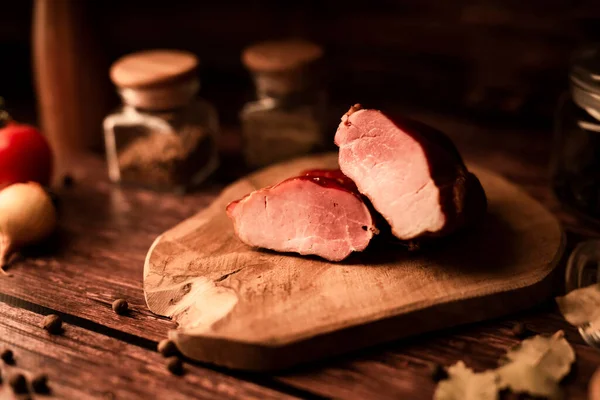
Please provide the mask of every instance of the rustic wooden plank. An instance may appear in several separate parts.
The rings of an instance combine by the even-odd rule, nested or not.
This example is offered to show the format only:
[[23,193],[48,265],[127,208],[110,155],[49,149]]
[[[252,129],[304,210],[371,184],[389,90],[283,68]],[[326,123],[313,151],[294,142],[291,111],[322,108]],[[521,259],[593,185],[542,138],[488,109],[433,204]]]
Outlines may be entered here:
[[[76,186],[61,191],[64,212],[61,224],[63,233],[58,246],[14,264],[9,270],[14,277],[0,280],[0,292],[73,315],[109,328],[153,341],[163,338],[173,324],[148,312],[144,302],[141,284],[144,255],[157,234],[194,213],[213,199],[221,186],[211,186],[201,193],[181,197],[123,188],[114,188],[106,182],[103,163],[99,160],[87,160],[76,174]],[[496,356],[505,350],[499,346],[515,342],[508,334],[509,320],[502,320],[415,338],[333,360],[324,364],[314,364],[280,377],[282,383],[329,396],[349,397],[353,394],[370,394],[374,398],[394,397],[396,393],[409,393],[408,398],[429,398],[433,388],[427,377],[425,362],[435,360],[450,364],[467,354],[468,360],[484,360],[482,367],[492,366]],[[520,184],[533,196],[547,205],[565,221],[571,244],[582,238],[599,235],[598,231],[585,226],[559,209],[549,192],[546,179],[550,136],[545,131],[519,130],[501,126],[491,127],[424,113],[414,115],[448,132],[467,159],[499,172]],[[582,398],[590,371],[598,360],[593,350],[579,346],[577,352],[583,362],[583,373],[567,385],[574,394],[571,398]],[[541,333],[566,326],[556,314],[534,313],[522,318],[535,324]],[[117,317],[110,309],[110,303],[117,297],[126,297],[134,310],[129,317]],[[578,339],[574,330],[568,329],[568,339]]]
[[[75,186],[69,189],[58,189],[62,205],[60,236],[42,251],[9,267],[12,277],[0,279],[0,293],[14,297],[93,321],[124,332],[156,341],[166,336],[168,329],[175,326],[169,321],[155,316],[147,310],[142,291],[142,274],[145,254],[154,240],[159,234],[208,205],[218,193],[222,186],[216,185],[205,188],[201,193],[183,196],[116,187],[108,183],[103,160],[94,158],[83,160],[81,170],[75,171]],[[451,122],[442,125],[457,137],[466,137],[468,141],[482,132],[463,123]],[[132,311],[128,317],[117,317],[109,306],[113,300],[121,297],[129,301]],[[492,159],[494,165],[501,164]],[[501,150],[494,150],[496,155]]]
[[431,378],[428,367],[430,362],[450,365],[459,360],[478,371],[496,367],[498,359],[508,348],[519,341],[509,333],[515,321],[525,322],[533,332],[548,334],[563,329],[569,342],[573,345],[578,358],[572,372],[564,381],[565,399],[587,399],[587,384],[593,373],[600,364],[600,352],[586,345],[574,328],[569,326],[553,309],[550,304],[533,312],[524,313],[511,318],[424,335],[393,344],[350,355],[326,362],[321,365],[309,366],[278,376],[282,381],[328,397],[343,398],[393,399],[402,398],[409,398],[413,400],[431,399],[436,385]]
[[258,399],[288,399],[292,397],[283,393],[194,365],[186,364],[184,376],[173,376],[165,367],[165,359],[158,353],[71,325],[66,325],[63,335],[50,335],[39,326],[44,316],[19,308],[15,308],[0,302],[0,347],[13,349],[16,362],[14,366],[0,362],[4,383],[0,387],[0,399],[12,399],[12,392],[6,382],[10,375],[19,372],[26,374],[30,380],[35,374],[46,373],[49,377],[49,385],[52,390],[51,395],[37,398],[76,399],[174,399],[206,399],[223,398]]
[[[194,195],[182,196],[112,186],[107,182],[103,160],[86,158],[80,171],[75,171],[76,183],[72,189],[59,189],[62,205],[60,237],[33,257],[15,263],[8,268],[13,277],[0,279],[0,293],[14,297],[93,321],[114,329],[155,341],[162,339],[174,324],[149,312],[144,301],[142,289],[142,274],[145,255],[156,236],[209,204],[223,186],[213,185]],[[458,120],[416,113],[416,116],[448,132],[468,160],[506,175],[516,181],[539,180],[541,171],[545,171],[543,154],[550,147],[547,136],[526,132],[513,132],[500,129],[490,130]],[[132,311],[128,317],[117,317],[110,308],[112,301],[122,297],[129,301]]]
[[[59,191],[61,200],[61,219],[59,235],[33,257],[13,263],[8,269],[13,276],[0,280],[0,293],[14,297],[93,321],[124,332],[156,341],[166,337],[167,330],[174,325],[166,319],[158,318],[147,310],[142,291],[142,275],[145,253],[159,233],[204,206],[215,192],[210,190],[200,195],[186,197],[164,194],[158,196],[150,192],[120,189],[109,184],[104,176],[104,164],[98,159],[91,162],[89,175],[77,174],[75,187]],[[131,313],[125,317],[119,317],[111,310],[111,303],[118,298],[124,298],[130,303]]]

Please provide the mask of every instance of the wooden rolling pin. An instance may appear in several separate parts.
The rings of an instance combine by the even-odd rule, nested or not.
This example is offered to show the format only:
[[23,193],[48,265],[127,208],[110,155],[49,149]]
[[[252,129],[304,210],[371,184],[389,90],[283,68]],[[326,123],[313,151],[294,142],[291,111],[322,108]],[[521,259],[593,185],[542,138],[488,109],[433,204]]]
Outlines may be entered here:
[[54,152],[56,170],[55,179],[59,179],[64,173],[72,173],[76,167],[78,155],[87,150],[99,146],[102,141],[102,120],[108,111],[110,88],[107,71],[108,63],[104,62],[100,48],[95,43],[93,33],[86,15],[86,2],[75,0],[54,1],[50,0],[35,0],[33,15],[33,66],[37,93],[39,117],[42,130],[48,138]]

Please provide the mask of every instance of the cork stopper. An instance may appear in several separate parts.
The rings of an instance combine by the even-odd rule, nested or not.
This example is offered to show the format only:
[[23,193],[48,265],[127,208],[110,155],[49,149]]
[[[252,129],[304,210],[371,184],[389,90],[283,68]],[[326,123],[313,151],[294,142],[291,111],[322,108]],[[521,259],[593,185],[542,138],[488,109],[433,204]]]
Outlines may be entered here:
[[126,55],[115,62],[110,69],[110,76],[115,85],[119,87],[136,88],[165,85],[182,79],[188,77],[196,72],[198,65],[198,60],[196,56],[189,52],[178,50],[149,50]]
[[283,72],[299,68],[312,63],[321,58],[323,54],[323,49],[319,46],[315,44],[304,40],[294,39],[266,41],[247,47],[243,52],[242,57],[242,61],[247,68],[255,72],[263,72],[276,73]]
[[321,47],[308,41],[293,39],[283,40],[262,42],[251,46],[245,49],[242,55],[242,60],[244,64],[253,74],[259,97],[286,96],[295,92],[302,92],[315,83],[315,74],[318,74],[317,61],[324,55]]
[[114,84],[118,87],[125,102],[135,107],[150,109],[164,109],[180,107],[189,101],[192,96],[197,92],[199,84],[196,78],[196,73],[198,65],[198,60],[196,56],[189,52],[178,50],[149,50],[126,55],[115,62],[110,69],[110,77]]

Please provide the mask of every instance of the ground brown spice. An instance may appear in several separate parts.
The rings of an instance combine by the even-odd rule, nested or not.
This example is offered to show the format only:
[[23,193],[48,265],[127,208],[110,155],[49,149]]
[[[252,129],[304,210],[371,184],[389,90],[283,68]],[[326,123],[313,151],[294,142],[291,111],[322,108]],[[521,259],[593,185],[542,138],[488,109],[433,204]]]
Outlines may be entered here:
[[153,132],[133,140],[121,149],[118,156],[118,160],[122,181],[157,187],[168,187],[186,184],[202,167],[209,163],[213,147],[212,139],[205,131],[196,127],[186,129],[178,133]]

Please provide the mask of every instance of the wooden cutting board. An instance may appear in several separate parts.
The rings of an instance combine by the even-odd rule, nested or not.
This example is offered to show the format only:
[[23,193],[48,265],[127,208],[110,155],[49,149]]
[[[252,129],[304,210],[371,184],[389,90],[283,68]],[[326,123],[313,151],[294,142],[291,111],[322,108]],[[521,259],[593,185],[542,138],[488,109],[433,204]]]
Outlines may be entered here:
[[272,370],[423,332],[499,316],[532,306],[552,294],[551,275],[564,249],[563,233],[557,220],[540,204],[503,178],[489,171],[471,166],[483,184],[489,199],[489,212],[483,225],[479,230],[447,240],[428,252],[417,254],[381,243],[340,263],[333,263],[318,259],[251,249],[238,240],[224,211],[226,205],[253,190],[281,181],[306,169],[337,166],[337,156],[333,154],[306,158],[270,167],[238,181],[227,187],[212,205],[158,237],[149,251],[144,268],[144,290],[148,307],[155,313],[173,318],[180,326],[169,334],[185,356],[234,368],[254,370]]

